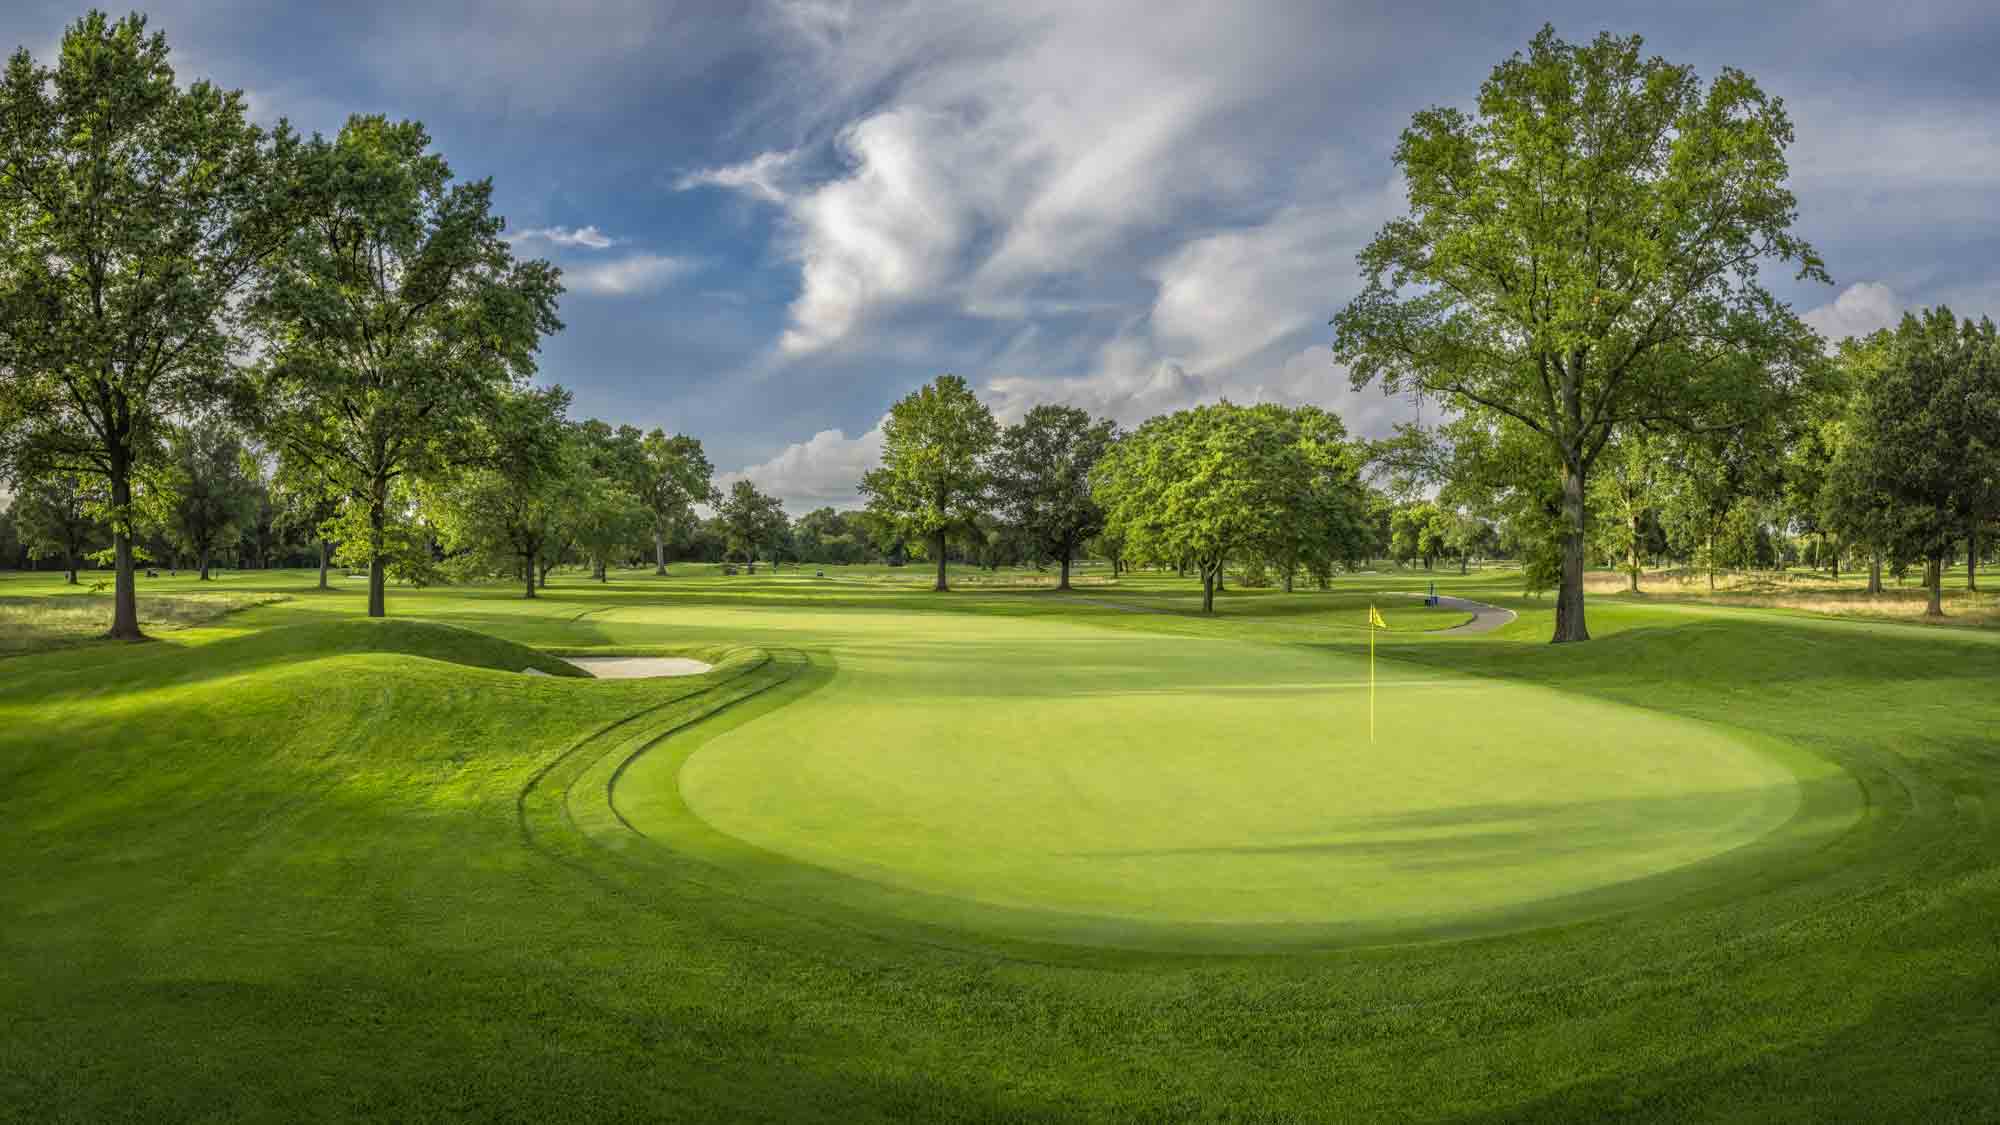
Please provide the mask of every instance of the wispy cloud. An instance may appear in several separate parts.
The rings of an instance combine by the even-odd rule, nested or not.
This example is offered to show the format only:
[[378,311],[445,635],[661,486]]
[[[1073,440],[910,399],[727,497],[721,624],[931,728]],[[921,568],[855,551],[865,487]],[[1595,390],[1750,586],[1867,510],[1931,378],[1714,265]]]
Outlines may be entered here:
[[795,153],[773,151],[761,154],[746,162],[687,173],[678,179],[675,186],[679,190],[712,187],[737,190],[767,202],[784,203],[791,194],[782,181],[795,158]]
[[696,264],[686,259],[650,253],[636,253],[623,258],[564,269],[564,282],[569,289],[595,295],[621,297],[653,292],[663,288],[694,270]]
[[514,243],[542,243],[556,247],[595,250],[609,249],[620,241],[605,234],[595,225],[587,225],[579,228],[556,226],[526,229],[506,237],[508,241]]

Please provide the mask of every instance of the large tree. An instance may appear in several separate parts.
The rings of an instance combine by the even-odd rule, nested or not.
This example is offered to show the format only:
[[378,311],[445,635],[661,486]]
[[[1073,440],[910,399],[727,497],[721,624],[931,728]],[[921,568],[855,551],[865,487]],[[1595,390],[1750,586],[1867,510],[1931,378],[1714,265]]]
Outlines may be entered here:
[[1340,417],[1316,406],[1295,407],[1277,417],[1288,432],[1288,461],[1281,500],[1286,512],[1258,546],[1258,553],[1280,573],[1285,590],[1292,591],[1297,572],[1303,567],[1323,589],[1330,580],[1334,563],[1352,564],[1366,551],[1369,541],[1366,492],[1359,475],[1366,456],[1349,438]]
[[469,567],[491,573],[502,560],[524,584],[524,598],[535,599],[539,564],[554,538],[568,490],[586,467],[578,464],[572,474],[564,415],[572,396],[561,387],[505,392],[482,424],[477,462],[432,490],[430,507],[446,551],[466,559]]
[[515,261],[502,234],[504,221],[491,213],[491,181],[458,182],[420,124],[357,115],[331,140],[315,135],[303,155],[304,220],[267,272],[253,307],[270,346],[257,383],[256,412],[262,427],[281,451],[311,469],[343,502],[342,553],[369,566],[369,616],[384,617],[386,577],[398,544],[419,539],[394,525],[408,509],[397,499],[417,479],[476,457],[478,425],[502,392],[529,379],[541,336],[557,330],[558,270],[543,260]]
[[1359,256],[1368,284],[1336,318],[1336,357],[1349,366],[1354,383],[1438,395],[1467,412],[1511,418],[1542,441],[1562,492],[1561,574],[1554,641],[1586,640],[1583,595],[1589,475],[1613,433],[1632,428],[1728,429],[1769,412],[1817,365],[1817,341],[1799,319],[1757,282],[1764,259],[1795,262],[1801,277],[1828,279],[1814,250],[1792,231],[1796,201],[1785,185],[1792,127],[1782,103],[1730,68],[1704,88],[1690,68],[1641,54],[1641,39],[1602,35],[1587,46],[1571,45],[1544,27],[1527,49],[1494,68],[1471,112],[1444,106],[1421,111],[1402,135],[1394,157],[1408,187],[1409,215],[1388,223]]
[[78,560],[96,543],[101,542],[103,490],[97,479],[89,475],[69,472],[52,472],[25,483],[15,496],[10,511],[16,533],[29,559],[61,558],[70,585],[77,582]]
[[1607,557],[1623,557],[1628,593],[1641,593],[1642,558],[1649,521],[1654,520],[1664,491],[1665,465],[1656,441],[1642,431],[1619,435],[1601,457],[1601,470],[1590,483],[1593,508],[1610,516],[1596,527],[1599,546]]
[[712,480],[714,469],[699,440],[683,434],[667,435],[657,428],[645,435],[640,445],[643,469],[637,481],[637,495],[652,516],[657,576],[667,574],[666,550],[669,542],[685,536],[695,520],[695,507],[699,504],[716,504],[720,498]]
[[147,522],[158,529],[177,552],[184,551],[193,558],[200,580],[208,581],[214,549],[232,541],[253,513],[259,484],[240,434],[225,421],[211,417],[169,426],[166,455],[143,475],[144,487],[139,506]]
[[883,465],[867,473],[860,485],[871,509],[904,536],[925,543],[936,562],[935,592],[948,591],[947,552],[950,535],[969,529],[990,502],[991,474],[987,459],[998,437],[998,424],[962,378],[947,373],[897,402],[883,423]]
[[281,453],[275,460],[270,486],[277,513],[277,526],[285,532],[302,536],[317,550],[318,589],[329,589],[328,573],[333,546],[326,529],[338,516],[341,502],[339,496],[328,491],[326,482],[311,468],[300,464],[296,458]]
[[1041,558],[1054,558],[1060,565],[1059,589],[1069,590],[1071,565],[1085,540],[1103,530],[1104,514],[1091,492],[1090,474],[1116,439],[1117,425],[1108,419],[1093,419],[1086,410],[1062,405],[1041,405],[1030,409],[1021,421],[1003,430],[993,460],[994,496],[1021,539]]
[[1995,479],[2000,479],[2000,339],[1991,320],[1959,321],[1947,307],[1907,316],[1884,342],[1885,360],[1859,390],[1848,447],[1842,451],[1835,487],[1850,506],[1874,508],[1877,514],[1853,522],[1877,529],[1894,560],[1925,563],[1930,615],[1942,615],[1942,572],[1962,536],[1972,540],[1971,529],[1990,513]]
[[[1121,537],[1133,558],[1172,566],[1191,559],[1203,582],[1203,612],[1211,612],[1223,569],[1233,555],[1268,557],[1272,544],[1285,540],[1300,512],[1300,496],[1308,483],[1330,473],[1326,459],[1344,459],[1346,451],[1327,448],[1316,416],[1270,404],[1246,407],[1225,402],[1151,418],[1115,445],[1094,474],[1094,493],[1106,512],[1108,528]],[[1364,499],[1358,487],[1353,492],[1354,526],[1362,523]]]
[[294,223],[290,171],[297,140],[283,123],[268,134],[248,119],[243,96],[200,81],[182,88],[169,64],[167,42],[137,14],[115,21],[92,11],[67,29],[54,65],[39,64],[23,49],[10,59],[0,91],[0,400],[0,415],[20,418],[9,443],[17,471],[25,477],[56,470],[89,472],[105,480],[115,569],[112,637],[139,638],[133,547],[134,478],[155,452],[163,420],[210,398],[235,349],[239,299],[260,263],[282,243]]
[[767,550],[776,568],[776,547],[791,525],[778,499],[762,492],[750,480],[738,479],[723,496],[717,507],[717,514],[724,528],[728,550],[741,553],[747,568],[752,571],[760,550]]

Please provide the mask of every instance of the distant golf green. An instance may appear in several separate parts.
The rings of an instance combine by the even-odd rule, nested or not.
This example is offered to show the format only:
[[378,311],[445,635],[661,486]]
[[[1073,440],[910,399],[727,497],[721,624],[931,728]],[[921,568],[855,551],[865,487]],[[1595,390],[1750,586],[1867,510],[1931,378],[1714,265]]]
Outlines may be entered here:
[[[832,681],[790,705],[714,739],[685,761],[658,753],[633,761],[611,796],[644,832],[661,787],[678,786],[689,809],[717,829],[768,850],[869,881],[986,904],[1151,922],[1213,924],[1309,924],[1344,933],[1460,925],[1544,903],[1706,859],[1783,826],[1802,805],[1795,767],[1715,727],[1530,686],[1391,664],[1380,678],[1376,740],[1370,742],[1366,656],[1209,638],[1145,636],[1043,621],[891,613],[845,624],[812,614],[796,624],[836,652]],[[1145,940],[1172,942],[1157,927]]]

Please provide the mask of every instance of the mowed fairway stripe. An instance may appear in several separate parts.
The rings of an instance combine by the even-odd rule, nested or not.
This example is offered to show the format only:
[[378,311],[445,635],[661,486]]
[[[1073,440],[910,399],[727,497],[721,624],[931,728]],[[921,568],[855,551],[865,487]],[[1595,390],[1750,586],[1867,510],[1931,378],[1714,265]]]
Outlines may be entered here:
[[[709,741],[685,760],[666,752],[635,759],[612,798],[642,808],[672,794],[707,825],[754,847],[848,879],[828,882],[828,894],[977,927],[993,921],[1050,936],[1172,944],[1177,929],[1210,946],[1230,927],[1395,935],[1556,914],[1590,894],[1714,858],[1784,827],[1802,807],[1797,767],[1706,725],[1525,685],[1445,673],[1414,679],[1403,669],[1378,683],[1378,740],[1368,742],[1365,659],[1342,653],[1222,639],[1120,632],[1045,620],[973,619],[934,614],[784,615],[728,610],[728,627],[753,638],[782,618],[791,636],[835,654],[839,670],[822,689]],[[700,631],[705,613],[680,619]],[[873,884],[886,894],[841,891]]]

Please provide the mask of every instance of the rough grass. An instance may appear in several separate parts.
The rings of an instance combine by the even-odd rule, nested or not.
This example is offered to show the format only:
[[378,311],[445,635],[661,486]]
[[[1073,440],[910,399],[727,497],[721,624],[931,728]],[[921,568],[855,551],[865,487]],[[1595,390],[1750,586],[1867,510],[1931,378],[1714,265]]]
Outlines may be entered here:
[[[0,596],[0,656],[11,656],[85,642],[103,636],[110,628],[113,616],[112,598],[108,592],[90,592],[59,596]],[[266,593],[141,595],[136,600],[142,630],[171,631],[209,622],[235,611],[280,600],[284,595]]]
[[[1473,677],[1710,726],[1826,762],[1865,796],[1862,819],[1835,839],[1610,915],[1465,940],[1262,956],[1190,956],[968,941],[949,925],[882,925],[780,893],[800,865],[767,852],[735,866],[618,831],[605,795],[624,761],[749,732],[804,700],[814,660],[856,660],[911,615],[947,659],[953,622],[976,638],[999,618],[1168,648],[1185,640],[1285,647],[1283,662],[1351,663],[1366,637],[1284,615],[1283,595],[1228,595],[1230,605],[1269,607],[1216,618],[1122,612],[1041,591],[970,592],[945,598],[889,587],[618,573],[609,584],[563,581],[532,603],[504,587],[390,592],[396,623],[430,620],[536,647],[736,647],[709,675],[658,681],[562,680],[473,666],[455,633],[349,625],[364,594],[311,591],[311,575],[272,575],[237,588],[292,596],[142,645],[91,645],[9,659],[0,677],[0,1118],[38,1121],[321,1120],[1053,1121],[1989,1120],[2000,1106],[2000,814],[2000,635],[1697,605],[1592,600],[1590,645],[1549,647],[1550,608],[1511,596],[1505,573],[1440,584],[1441,592],[1509,604],[1522,618],[1494,634],[1454,638],[1401,630],[1379,637],[1383,662],[1409,676]],[[1598,732],[1552,712],[1534,736],[1583,763],[1598,753]],[[1037,720],[980,737],[994,752],[1063,742],[1065,731]],[[1428,581],[1394,573],[1355,578],[1354,597]],[[1124,594],[1183,597],[1170,578],[1135,578]],[[0,577],[9,597],[54,592]]]
[[[1956,626],[1989,627],[2000,625],[2000,592],[1964,589],[1964,572],[1947,573],[1942,602],[1944,618],[1928,618],[1928,591],[1913,578],[1901,582],[1885,573],[1881,594],[1867,593],[1864,573],[1846,572],[1839,580],[1815,571],[1717,572],[1713,592],[1706,571],[1678,568],[1645,572],[1641,578],[1641,597],[1697,604],[1783,610],[1816,615]],[[1587,592],[1607,596],[1629,596],[1624,573],[1592,572],[1586,579]],[[2000,573],[1990,579],[2000,584]]]

